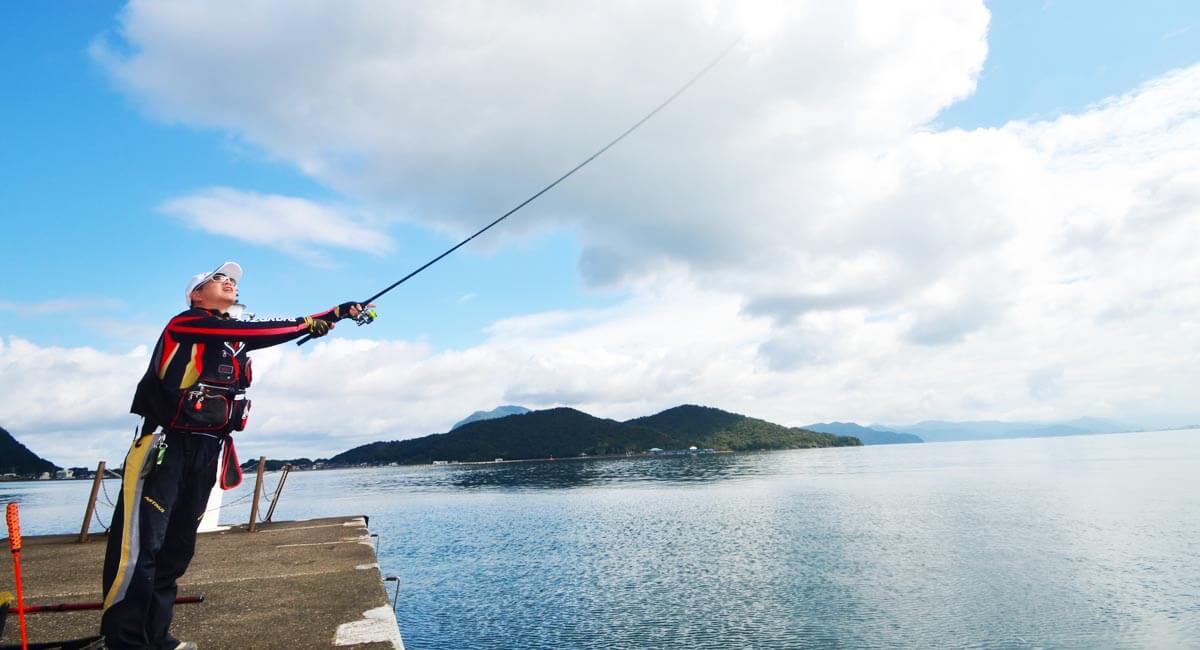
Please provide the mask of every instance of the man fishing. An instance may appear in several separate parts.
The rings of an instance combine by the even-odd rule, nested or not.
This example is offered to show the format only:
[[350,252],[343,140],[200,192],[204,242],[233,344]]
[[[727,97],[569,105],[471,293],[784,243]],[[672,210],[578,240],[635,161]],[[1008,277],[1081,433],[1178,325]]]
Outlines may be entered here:
[[189,308],[170,320],[157,342],[147,370],[136,388],[131,411],[145,419],[124,461],[122,485],[109,533],[103,571],[104,611],[100,628],[108,648],[194,649],[197,645],[178,641],[169,632],[178,583],[194,553],[197,529],[217,476],[217,462],[223,448],[221,487],[234,487],[241,479],[230,433],[244,430],[251,405],[245,394],[252,377],[249,351],[276,345],[304,336],[319,337],[328,333],[340,319],[359,316],[363,305],[350,301],[318,314],[290,319],[242,321],[229,316],[237,301],[242,269],[237,263],[227,262],[211,272],[198,274],[189,281],[184,295]]

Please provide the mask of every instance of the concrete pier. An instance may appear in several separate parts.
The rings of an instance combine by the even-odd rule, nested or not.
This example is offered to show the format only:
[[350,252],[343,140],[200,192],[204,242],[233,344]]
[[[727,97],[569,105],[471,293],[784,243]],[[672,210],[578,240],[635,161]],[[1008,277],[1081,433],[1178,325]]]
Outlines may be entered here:
[[[177,638],[196,642],[202,650],[237,648],[323,648],[404,649],[367,526],[363,516],[261,524],[254,534],[243,527],[199,535],[196,557],[180,583],[179,595],[206,595],[204,603],[176,605],[172,632]],[[106,538],[100,534],[84,544],[75,543],[75,535],[25,537],[21,558],[26,605],[100,601],[101,570]],[[86,637],[98,634],[100,611],[34,613],[27,616],[30,643]],[[0,644],[20,643],[16,615],[9,616]],[[6,556],[0,569],[0,591],[15,591],[10,562]]]

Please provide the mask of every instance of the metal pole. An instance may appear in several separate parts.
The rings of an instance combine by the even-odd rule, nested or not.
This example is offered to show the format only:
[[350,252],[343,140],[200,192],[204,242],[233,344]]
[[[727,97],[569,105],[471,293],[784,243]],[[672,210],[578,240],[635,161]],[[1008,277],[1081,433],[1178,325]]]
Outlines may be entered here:
[[272,521],[273,514],[277,504],[285,482],[287,477],[291,470],[292,466],[289,464],[283,466],[281,475],[265,519],[267,523]]
[[384,578],[384,582],[392,581],[396,582],[396,587],[393,598],[393,612],[395,612],[397,607],[399,591],[400,587],[400,577],[395,575]]
[[93,484],[83,520],[79,537],[77,543],[86,543],[89,538],[89,531],[90,525],[101,484],[104,479],[105,468],[106,462],[102,460],[98,464]]
[[257,476],[249,524],[249,532],[255,532],[257,527],[257,517],[263,484],[266,459],[265,456],[260,456],[258,465]]

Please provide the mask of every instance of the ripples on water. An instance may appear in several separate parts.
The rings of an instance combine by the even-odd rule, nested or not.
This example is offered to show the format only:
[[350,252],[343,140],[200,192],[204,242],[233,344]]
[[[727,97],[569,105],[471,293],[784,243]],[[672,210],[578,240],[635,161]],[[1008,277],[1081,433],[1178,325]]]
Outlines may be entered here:
[[[589,460],[296,473],[289,478],[276,519],[363,513],[371,516],[371,529],[381,534],[383,572],[403,577],[399,621],[408,648],[530,648],[1053,647],[1185,647],[1200,644],[1200,431],[835,449],[650,459]],[[88,486],[85,482],[0,484],[0,499],[21,498],[29,533],[75,529]],[[231,523],[245,516],[243,504],[222,519]],[[227,503],[252,488],[250,480]]]

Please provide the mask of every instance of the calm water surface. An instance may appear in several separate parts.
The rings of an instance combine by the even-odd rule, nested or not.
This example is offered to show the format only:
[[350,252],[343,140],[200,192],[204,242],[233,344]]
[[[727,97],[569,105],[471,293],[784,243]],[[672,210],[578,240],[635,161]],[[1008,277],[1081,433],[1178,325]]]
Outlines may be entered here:
[[[1200,647],[1200,430],[1082,437],[889,446],[657,459],[602,460],[292,473],[274,516],[276,520],[367,513],[372,531],[380,534],[382,571],[402,577],[399,623],[408,648],[511,648],[1078,647]],[[21,500],[26,534],[77,530],[89,485],[85,482],[0,483],[0,500]],[[239,523],[247,518],[250,481],[226,496],[222,522]],[[243,436],[242,446],[252,454],[253,436]]]

